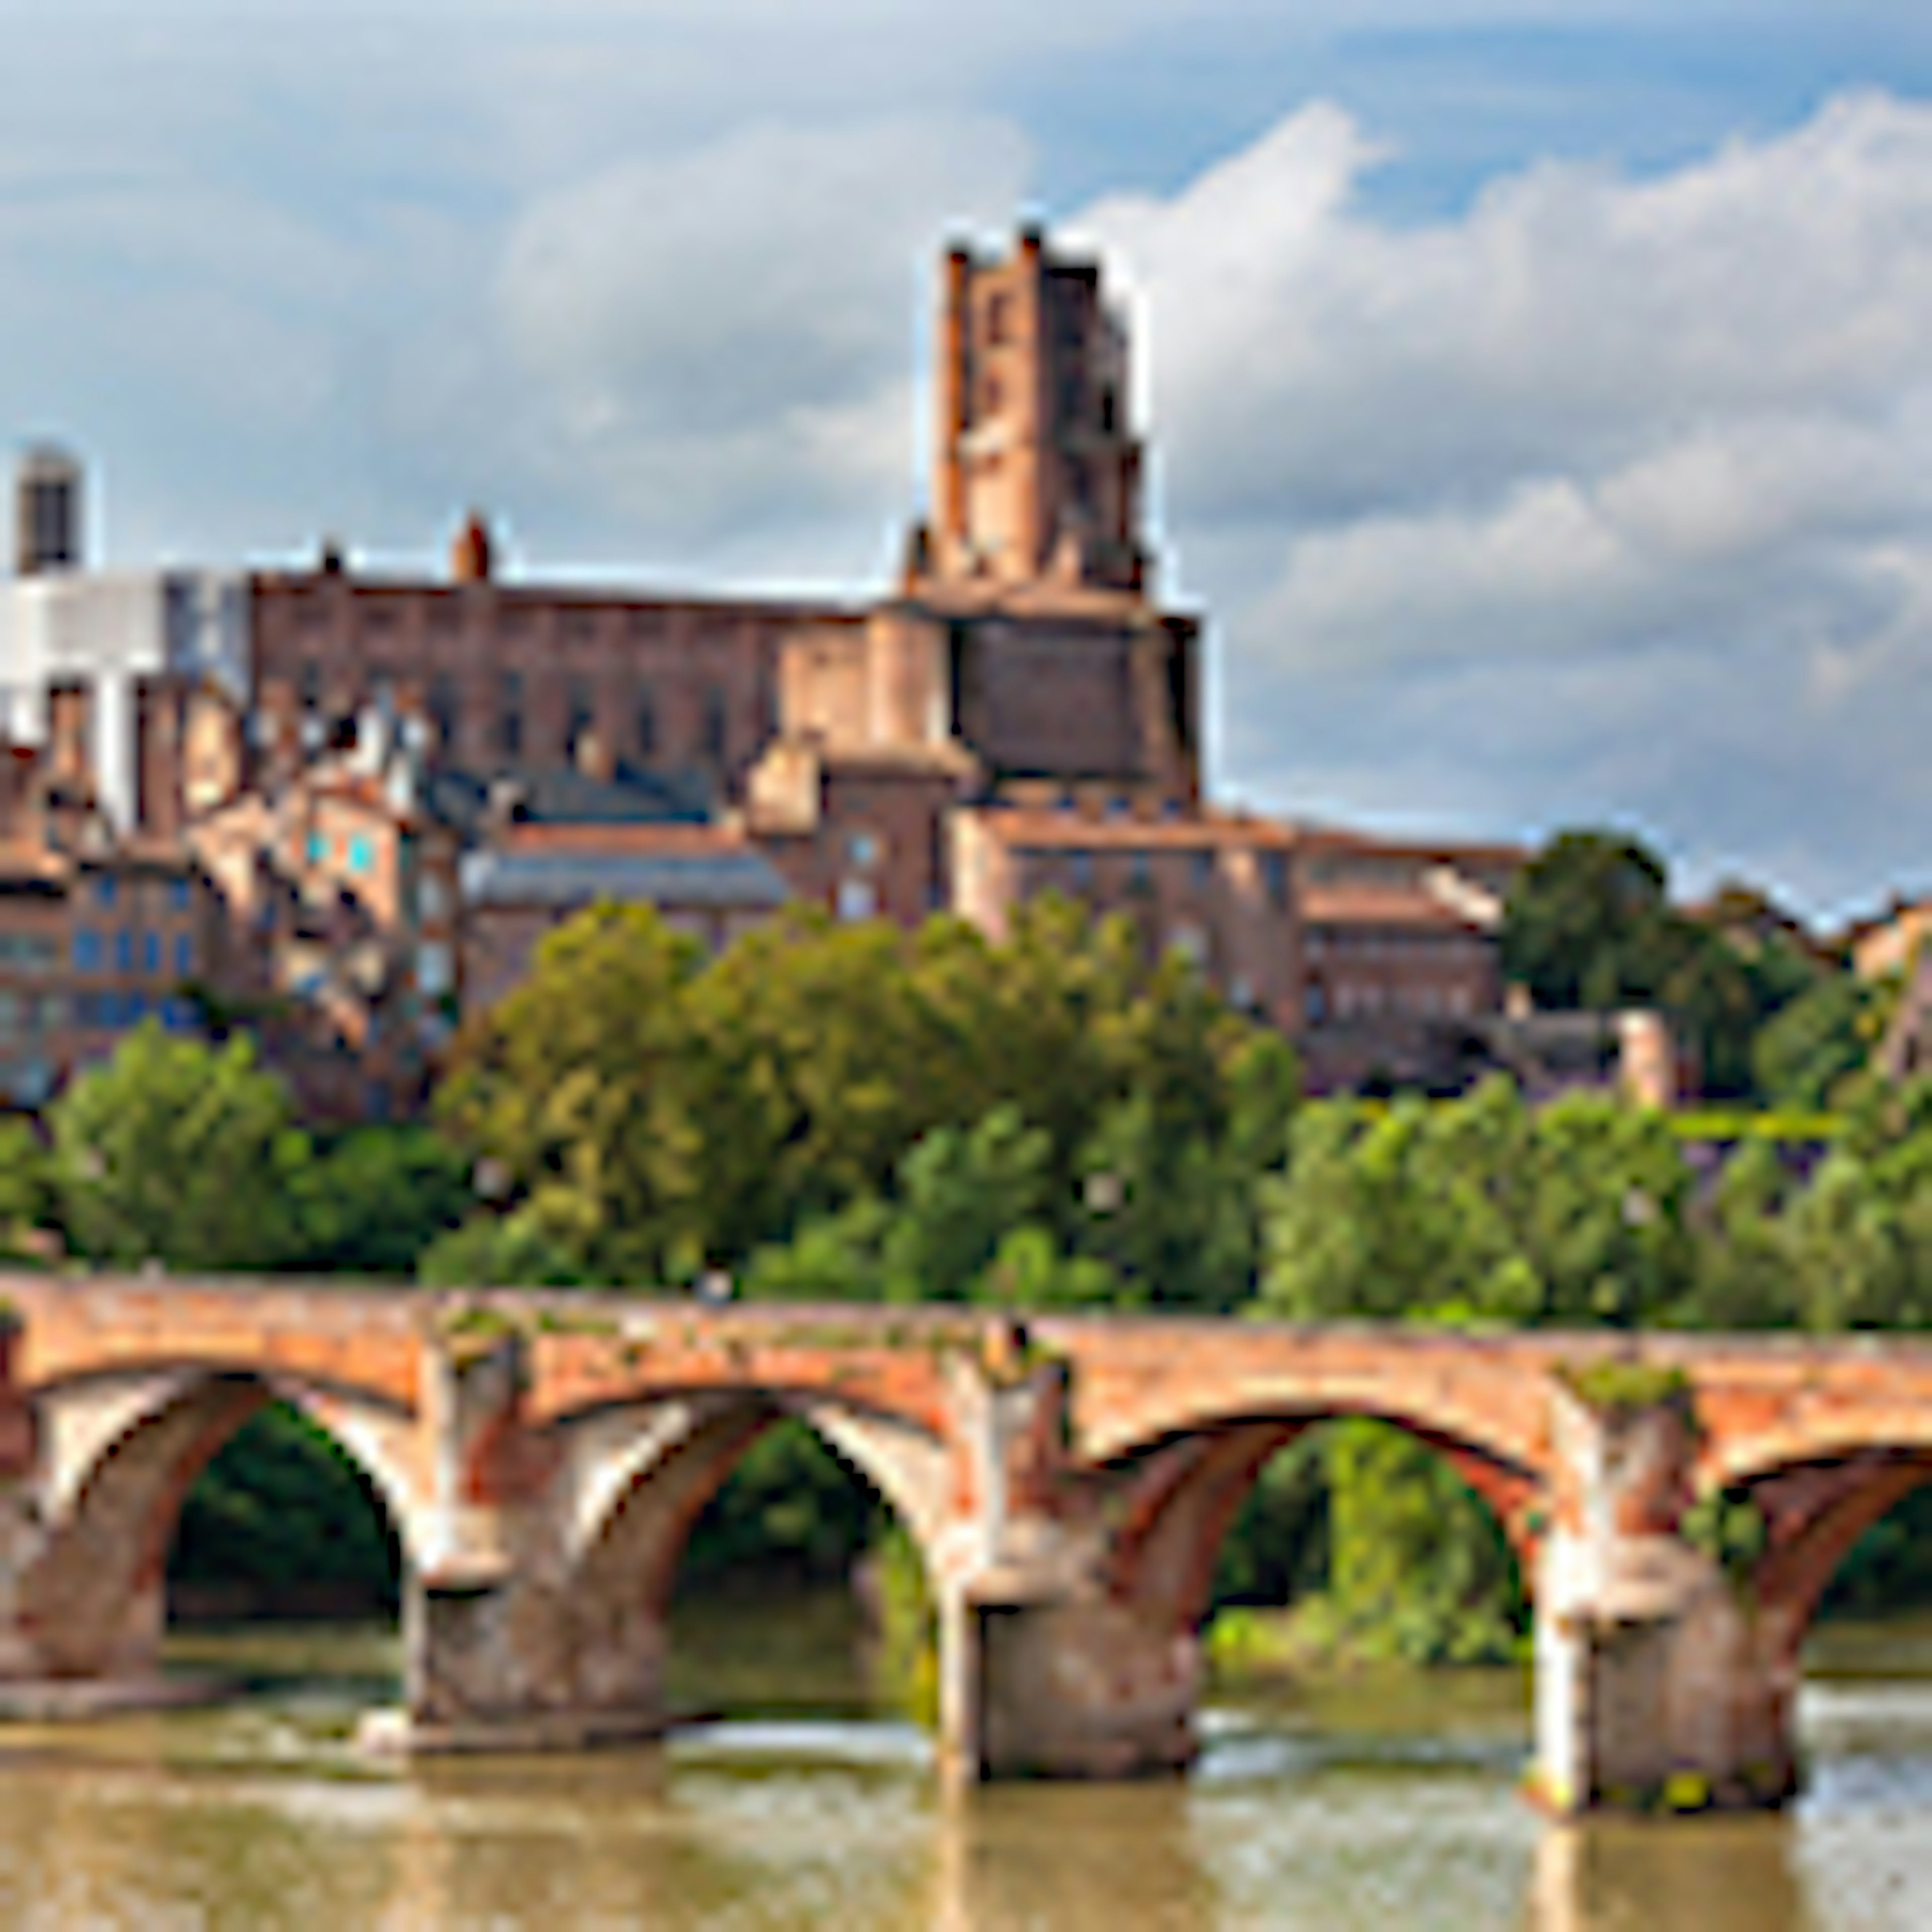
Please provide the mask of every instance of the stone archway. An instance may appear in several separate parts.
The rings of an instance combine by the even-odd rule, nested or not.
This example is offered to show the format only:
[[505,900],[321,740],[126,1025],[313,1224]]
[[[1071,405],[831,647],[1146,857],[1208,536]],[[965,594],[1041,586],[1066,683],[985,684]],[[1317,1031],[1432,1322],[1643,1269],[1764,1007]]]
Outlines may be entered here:
[[212,1457],[255,1413],[278,1399],[304,1414],[341,1448],[388,1516],[409,1561],[415,1515],[406,1459],[394,1451],[410,1421],[350,1391],[315,1389],[233,1370],[170,1370],[82,1378],[40,1390],[35,1399],[40,1451],[32,1544],[14,1569],[9,1676],[137,1678],[153,1674],[166,1615],[165,1568],[182,1508],[191,1486]]
[[1244,1502],[1272,1456],[1310,1429],[1354,1416],[1388,1423],[1440,1457],[1492,1516],[1515,1558],[1526,1594],[1533,1594],[1537,1502],[1543,1487],[1539,1474],[1483,1447],[1402,1416],[1373,1410],[1324,1408],[1201,1422],[1186,1432],[1119,1457],[1106,1472],[1112,1524],[1107,1557],[1109,1587],[1118,1599],[1172,1634],[1190,1634],[1204,1621],[1219,1548]]

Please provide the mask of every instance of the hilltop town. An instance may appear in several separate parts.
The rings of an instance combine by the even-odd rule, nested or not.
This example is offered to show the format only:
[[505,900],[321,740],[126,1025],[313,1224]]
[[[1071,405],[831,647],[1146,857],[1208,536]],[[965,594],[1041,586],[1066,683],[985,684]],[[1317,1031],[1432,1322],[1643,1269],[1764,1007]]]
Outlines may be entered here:
[[1062,256],[1031,230],[1000,260],[955,249],[943,261],[927,515],[909,530],[900,580],[862,603],[680,596],[525,580],[504,568],[488,522],[472,514],[454,534],[444,578],[372,577],[334,539],[305,568],[98,570],[87,560],[81,466],[58,449],[30,452],[16,478],[16,574],[0,592],[6,742],[0,775],[0,1092],[32,1106],[146,1018],[183,1031],[244,1016],[310,1108],[340,1118],[393,1114],[418,1096],[457,1018],[515,984],[545,930],[592,902],[645,902],[715,950],[787,904],[909,926],[951,910],[998,937],[1016,904],[1049,890],[1132,919],[1150,944],[1190,956],[1228,1000],[1294,1039],[1317,1086],[1345,1086],[1376,1070],[1440,1074],[1472,1028],[1502,1012],[1493,935],[1520,848],[1413,842],[1216,809],[1203,796],[1198,618],[1162,604],[1142,516],[1142,441],[1130,417],[1129,340],[1094,262]]

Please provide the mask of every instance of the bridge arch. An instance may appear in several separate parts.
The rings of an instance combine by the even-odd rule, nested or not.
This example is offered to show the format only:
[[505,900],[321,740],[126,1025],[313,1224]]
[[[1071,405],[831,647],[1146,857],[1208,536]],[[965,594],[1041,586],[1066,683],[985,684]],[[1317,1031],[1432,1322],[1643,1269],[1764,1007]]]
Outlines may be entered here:
[[1864,1535],[1918,1490],[1932,1481],[1932,1444],[1921,1441],[1873,1442],[1857,1430],[1849,1440],[1829,1439],[1781,1461],[1750,1466],[1722,1486],[1726,1495],[1754,1504],[1763,1528],[1764,1544],[1750,1574],[1761,1629],[1772,1659],[1784,1671],[1795,1676],[1804,1641],[1833,1582]]
[[780,1386],[703,1391],[649,1401],[566,1421],[557,1431],[580,1461],[568,1556],[573,1573],[589,1581],[625,1576],[660,1600],[695,1520],[758,1436],[788,1417],[804,1423],[884,1497],[929,1560],[947,1517],[949,1457],[946,1445],[924,1426],[886,1409],[838,1400],[820,1388],[796,1389]]
[[1542,1474],[1480,1442],[1418,1419],[1412,1411],[1370,1403],[1299,1400],[1259,1412],[1201,1413],[1186,1424],[1118,1454],[1106,1467],[1114,1494],[1108,1563],[1111,1590],[1155,1625],[1181,1634],[1197,1629],[1209,1616],[1218,1552],[1242,1507],[1274,1456],[1312,1428],[1355,1418],[1388,1424],[1439,1457],[1485,1508],[1508,1545],[1526,1596],[1533,1591],[1537,1511],[1543,1490]]
[[211,1459],[260,1409],[278,1400],[314,1423],[359,1470],[397,1534],[406,1562],[412,1559],[419,1510],[409,1462],[401,1446],[411,1418],[357,1391],[318,1386],[300,1379],[226,1368],[172,1367],[74,1378],[38,1390],[34,1406],[40,1436],[40,1519],[44,1541],[19,1582],[19,1621],[52,1676],[136,1676],[152,1670],[164,1619],[167,1558],[190,1489]]
[[553,1426],[566,1456],[576,1464],[566,1568],[560,1580],[565,1619],[572,1634],[574,1682],[586,1703],[661,1708],[672,1596],[693,1527],[758,1437],[787,1418],[803,1423],[884,1501],[909,1532],[929,1571],[946,1501],[947,1450],[928,1430],[888,1411],[830,1397],[823,1389],[776,1387],[700,1390],[582,1414]]

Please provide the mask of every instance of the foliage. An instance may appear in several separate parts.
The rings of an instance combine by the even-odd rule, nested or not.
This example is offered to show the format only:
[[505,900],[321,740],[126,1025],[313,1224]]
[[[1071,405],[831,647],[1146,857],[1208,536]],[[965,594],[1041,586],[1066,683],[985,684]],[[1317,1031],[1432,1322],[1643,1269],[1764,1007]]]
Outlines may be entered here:
[[1714,1490],[1695,1501],[1684,1514],[1678,1529],[1684,1540],[1711,1558],[1729,1576],[1738,1582],[1748,1577],[1764,1552],[1768,1538],[1768,1527],[1761,1511],[1744,1490]]
[[400,1278],[413,1273],[424,1250],[460,1223],[475,1202],[466,1163],[452,1144],[424,1127],[371,1126],[342,1136],[299,1168],[297,1210],[301,1234],[300,1265],[307,1269]]
[[[1741,1098],[1761,1093],[1803,1105],[1818,1105],[1840,1068],[1824,1041],[1815,1038],[1822,1008],[1792,1027],[1760,1065],[1755,1044],[1772,1018],[1816,988],[1838,980],[1782,934],[1752,934],[1735,903],[1711,923],[1690,918],[1670,906],[1664,862],[1639,840],[1620,832],[1579,830],[1559,834],[1523,869],[1507,902],[1501,946],[1504,972],[1528,986],[1540,1006],[1558,1010],[1653,1006],[1664,1010],[1694,1054],[1705,1093]],[[1733,890],[1732,901],[1753,898]]]
[[438,1104],[466,1153],[501,1166],[513,1205],[592,1280],[688,1279],[707,1264],[744,1269],[753,1293],[795,1294],[830,1282],[870,1295],[958,1298],[970,1292],[1012,1237],[1001,1271],[1012,1285],[1044,1280],[1052,1299],[1088,1299],[1115,1276],[1145,1304],[1232,1306],[1251,1287],[1257,1238],[1252,1179],[1280,1157],[1296,1083],[1292,1054],[1222,1005],[1184,961],[1148,957],[1132,927],[1048,898],[1029,904],[998,946],[960,921],[936,918],[915,934],[803,914],[757,928],[708,967],[646,909],[598,908],[550,935],[526,982],[465,1036]]
[[1244,1500],[1218,1552],[1212,1600],[1220,1607],[1286,1603],[1320,1587],[1328,1575],[1329,1561],[1328,1486],[1323,1432],[1306,1432],[1268,1461]]
[[394,1608],[400,1588],[400,1557],[394,1529],[370,1483],[332,1438],[295,1411],[274,1403],[257,1412],[216,1454],[188,1492],[170,1556],[168,1573],[175,1581],[240,1582],[270,1591],[292,1586],[335,1586],[364,1594],[371,1608]]
[[55,1191],[70,1238],[92,1259],[124,1265],[154,1258],[179,1269],[269,1268],[297,1256],[303,1240],[294,1197],[310,1152],[306,1136],[293,1124],[288,1096],[280,1082],[256,1066],[250,1043],[239,1036],[219,1048],[166,1035],[151,1023],[126,1036],[111,1060],[82,1075],[51,1108]]
[[34,1232],[53,1217],[56,1210],[52,1166],[47,1149],[28,1121],[17,1117],[0,1119],[0,1252],[18,1252],[31,1244]]
[[863,1554],[877,1544],[889,1519],[886,1506],[876,1492],[803,1423],[789,1420],[774,1424],[752,1442],[698,1520],[677,1576],[680,1590],[770,1584],[773,1573],[794,1583],[844,1582]]
[[1330,1552],[1327,1588],[1306,1602],[1296,1620],[1304,1646],[1366,1659],[1415,1664],[1502,1661],[1519,1653],[1528,1611],[1514,1559],[1492,1514],[1459,1480],[1441,1455],[1392,1424],[1359,1418],[1337,1423],[1325,1430]]
[[478,1214],[434,1240],[421,1254],[417,1267],[419,1280],[430,1287],[500,1286],[545,1287],[583,1286],[585,1280],[570,1254],[532,1217],[523,1213],[503,1216]]
[[1599,1094],[1574,1094],[1539,1111],[1529,1108],[1507,1082],[1492,1080],[1461,1102],[1438,1106],[1404,1099],[1376,1115],[1345,1102],[1308,1106],[1297,1120],[1287,1174],[1264,1185],[1265,1263],[1261,1302],[1270,1312],[1301,1319],[1358,1316],[1432,1321],[1633,1325],[1658,1319],[1688,1286],[1694,1252],[1684,1219],[1691,1179],[1667,1127],[1656,1117]]
[[1880,990],[1850,972],[1822,976],[1767,1021],[1750,1049],[1755,1084],[1760,1093],[1779,1108],[1825,1108],[1868,1060],[1876,1041],[1876,1018],[1883,998]]
[[1676,1406],[1688,1413],[1693,1392],[1690,1376],[1680,1366],[1616,1359],[1578,1363],[1557,1369],[1556,1376],[1588,1409],[1606,1418],[1628,1418],[1664,1406]]

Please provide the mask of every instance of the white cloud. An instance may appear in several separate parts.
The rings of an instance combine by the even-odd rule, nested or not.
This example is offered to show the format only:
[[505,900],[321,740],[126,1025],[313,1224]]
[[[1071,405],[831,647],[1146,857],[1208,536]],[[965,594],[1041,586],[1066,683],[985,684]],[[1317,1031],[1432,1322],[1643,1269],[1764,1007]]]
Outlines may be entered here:
[[655,533],[700,543],[740,537],[764,523],[834,519],[863,508],[904,515],[912,506],[914,424],[909,387],[916,316],[930,299],[928,266],[949,226],[1000,220],[1018,201],[1028,158],[1024,141],[1004,124],[957,117],[849,123],[834,128],[759,128],[675,160],[633,162],[538,202],[524,213],[507,246],[497,284],[498,309],[521,382],[525,434],[548,452],[550,472],[584,474]]
[[1359,194],[1376,146],[1340,109],[1310,106],[1169,198],[1114,198],[1080,223],[1130,269],[1150,335],[1152,405],[1170,532],[1226,627],[1234,771],[1282,797],[1390,809],[1394,804],[1542,824],[1610,809],[1695,834],[1759,814],[1793,884],[1828,899],[1879,890],[1884,872],[1918,868],[1924,786],[1909,744],[1932,735],[1932,109],[1869,94],[1838,100],[1784,137],[1732,143],[1691,166],[1636,181],[1603,169],[1543,164],[1495,182],[1457,219],[1408,228],[1371,217]]

